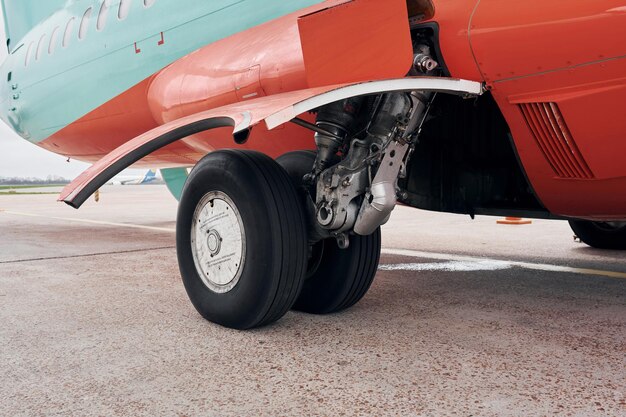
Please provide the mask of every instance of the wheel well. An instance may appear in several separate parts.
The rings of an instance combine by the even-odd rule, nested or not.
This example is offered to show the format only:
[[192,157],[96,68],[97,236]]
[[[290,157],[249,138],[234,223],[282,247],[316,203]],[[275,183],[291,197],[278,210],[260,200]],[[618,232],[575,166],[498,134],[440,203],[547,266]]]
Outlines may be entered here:
[[434,100],[429,118],[425,123],[413,156],[407,169],[407,176],[399,182],[403,191],[401,199],[405,204],[422,209],[463,214],[491,214],[496,215],[519,214],[528,217],[551,217],[536,197],[519,161],[509,128],[491,94],[487,93],[475,99],[465,99],[455,96],[440,94]]

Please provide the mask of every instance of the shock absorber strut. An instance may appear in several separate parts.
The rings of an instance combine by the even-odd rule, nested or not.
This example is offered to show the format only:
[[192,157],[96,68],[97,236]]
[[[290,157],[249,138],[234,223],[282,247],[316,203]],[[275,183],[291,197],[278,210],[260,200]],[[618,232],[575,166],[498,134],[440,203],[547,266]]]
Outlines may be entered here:
[[[382,133],[387,132],[388,141],[380,165],[367,194],[361,206],[353,229],[356,234],[363,235],[368,235],[374,232],[376,228],[386,223],[396,204],[396,190],[398,177],[403,167],[408,161],[412,145],[411,141],[413,136],[419,133],[420,126],[427,114],[431,94],[415,91],[410,94],[393,93],[386,95],[384,104],[381,111],[376,118],[376,128]],[[391,123],[395,115],[395,126]]]
[[318,152],[314,170],[315,177],[330,166],[339,150],[345,143],[358,120],[358,116],[363,102],[363,98],[357,97],[330,104],[320,109],[317,116],[316,125],[332,135],[316,132],[315,135],[315,140]]
[[[425,119],[431,98],[431,93],[424,91],[403,92],[397,91],[366,97],[355,97],[329,104],[318,109],[315,126],[309,123],[306,127],[315,131],[315,140],[318,151],[313,171],[304,178],[312,191],[315,184],[314,192],[316,227],[337,237],[344,236],[347,245],[347,234],[353,232],[360,235],[369,235],[387,221],[396,204],[397,179],[408,162],[413,144]],[[437,68],[438,63],[431,58],[429,48],[424,45],[417,45],[413,73],[429,75]],[[337,158],[341,149],[342,159]]]

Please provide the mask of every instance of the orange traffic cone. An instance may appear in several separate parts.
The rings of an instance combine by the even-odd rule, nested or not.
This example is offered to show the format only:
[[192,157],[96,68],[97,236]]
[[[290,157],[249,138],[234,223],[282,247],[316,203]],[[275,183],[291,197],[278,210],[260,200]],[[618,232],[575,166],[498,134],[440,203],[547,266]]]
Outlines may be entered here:
[[532,220],[525,220],[521,218],[517,217],[507,217],[504,219],[499,220],[498,219],[497,224],[508,225],[523,225],[532,224]]

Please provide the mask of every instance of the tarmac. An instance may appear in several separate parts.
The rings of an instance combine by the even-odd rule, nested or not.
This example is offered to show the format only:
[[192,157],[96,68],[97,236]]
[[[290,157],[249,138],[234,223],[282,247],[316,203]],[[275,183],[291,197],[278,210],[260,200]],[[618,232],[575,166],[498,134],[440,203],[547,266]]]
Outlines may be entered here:
[[79,212],[54,201],[54,195],[0,195],[0,416],[553,416],[626,416],[626,252],[594,250],[575,240],[566,222],[539,220],[524,226],[496,225],[496,218],[449,215],[399,207],[383,230],[383,253],[380,270],[370,292],[356,307],[336,315],[316,316],[291,312],[275,325],[248,332],[231,331],[202,320],[188,300],[178,274],[174,234],[177,203],[163,186],[104,187],[98,204],[92,199]]

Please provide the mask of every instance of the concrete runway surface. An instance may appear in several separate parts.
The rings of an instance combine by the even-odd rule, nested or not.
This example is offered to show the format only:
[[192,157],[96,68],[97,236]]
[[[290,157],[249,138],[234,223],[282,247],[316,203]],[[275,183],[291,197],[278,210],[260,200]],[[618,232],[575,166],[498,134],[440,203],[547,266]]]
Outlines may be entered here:
[[179,278],[174,243],[176,203],[162,186],[104,188],[98,205],[92,200],[79,212],[54,202],[54,195],[0,196],[0,416],[251,416],[308,415],[341,416],[365,415],[386,416],[626,416],[626,253],[596,251],[573,241],[573,234],[565,222],[537,221],[528,226],[498,226],[490,216],[471,221],[468,217],[428,213],[400,207],[384,229],[384,250],[381,269],[369,294],[357,306],[341,314],[320,317],[292,312],[274,326],[248,332],[229,331],[202,320],[189,303]]

